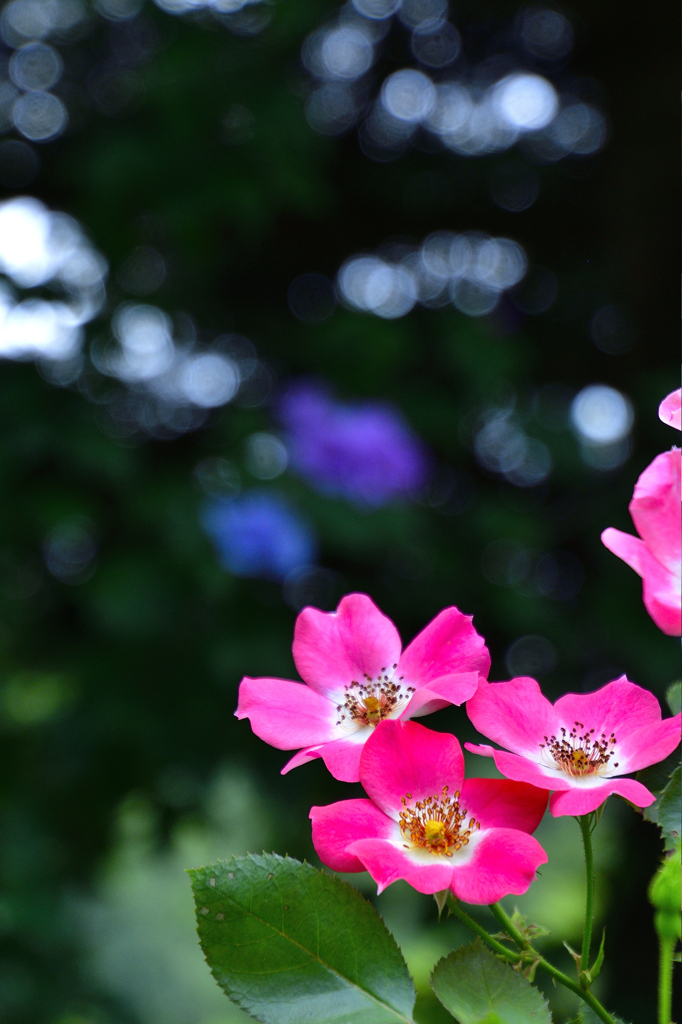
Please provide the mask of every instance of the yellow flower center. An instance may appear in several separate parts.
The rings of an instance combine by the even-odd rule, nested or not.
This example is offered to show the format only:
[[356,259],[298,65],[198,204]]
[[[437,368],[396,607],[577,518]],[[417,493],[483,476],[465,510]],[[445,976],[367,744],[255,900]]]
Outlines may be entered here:
[[428,844],[438,844],[442,843],[445,833],[445,825],[443,821],[435,820],[431,819],[426,821],[424,825],[424,831],[425,839]]
[[409,793],[401,799],[403,807],[399,817],[400,830],[404,839],[409,840],[404,844],[406,848],[422,848],[433,854],[449,856],[468,844],[474,832],[480,828],[480,824],[472,816],[467,823],[467,811],[459,806],[460,791],[456,791],[453,796],[448,796],[448,787],[444,786],[440,797],[435,795],[413,803]]
[[608,738],[604,732],[596,739],[594,729],[586,730],[584,724],[576,721],[571,731],[561,727],[559,736],[544,736],[544,742],[540,745],[543,761],[551,767],[561,769],[573,778],[596,774],[601,775],[611,768],[618,768],[618,762],[610,763],[615,751],[616,737],[612,732]]

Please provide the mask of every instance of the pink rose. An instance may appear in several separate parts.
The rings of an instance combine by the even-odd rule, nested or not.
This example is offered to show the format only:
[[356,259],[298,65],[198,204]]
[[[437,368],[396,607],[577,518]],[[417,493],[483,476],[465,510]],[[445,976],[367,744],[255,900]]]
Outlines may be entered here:
[[678,430],[682,429],[682,415],[681,411],[682,389],[679,389],[669,394],[661,403],[659,407],[659,418],[665,423]]
[[497,750],[488,745],[465,744],[468,750],[494,758],[497,769],[508,778],[553,790],[549,807],[554,816],[587,814],[599,807],[611,794],[617,794],[639,807],[649,806],[656,799],[641,782],[620,777],[662,761],[680,744],[681,715],[663,720],[658,700],[653,694],[622,677],[591,693],[563,695],[553,706],[543,695],[537,682],[533,678],[521,677],[502,683],[482,683],[473,698],[467,702],[467,712],[477,731],[508,749]]
[[296,620],[293,647],[294,661],[304,683],[270,678],[244,678],[240,686],[236,717],[249,719],[256,735],[278,749],[302,749],[287,763],[282,773],[320,756],[333,776],[341,781],[358,782],[360,757],[364,744],[382,720],[421,716],[451,704],[460,705],[474,693],[481,678],[487,676],[491,659],[482,637],[473,628],[472,619],[453,607],[442,610],[401,654],[401,639],[392,621],[385,617],[366,594],[349,594],[342,599],[335,613],[305,607]]
[[548,860],[540,844],[531,835],[543,816],[547,801],[547,790],[516,782],[494,779],[464,779],[464,760],[459,742],[453,735],[434,732],[413,722],[389,721],[382,723],[365,744],[360,761],[360,780],[370,799],[353,799],[311,808],[313,843],[321,861],[333,870],[345,872],[368,871],[377,883],[379,892],[400,878],[420,892],[431,894],[449,889],[457,898],[472,904],[491,904],[510,894],[524,894],[535,879],[537,868]]
[[681,490],[681,450],[675,448],[656,457],[638,479],[629,508],[639,538],[609,527],[601,534],[604,545],[634,569],[643,580],[643,598],[646,609],[658,627],[668,635],[680,636],[682,632],[681,568],[680,564],[682,523]]

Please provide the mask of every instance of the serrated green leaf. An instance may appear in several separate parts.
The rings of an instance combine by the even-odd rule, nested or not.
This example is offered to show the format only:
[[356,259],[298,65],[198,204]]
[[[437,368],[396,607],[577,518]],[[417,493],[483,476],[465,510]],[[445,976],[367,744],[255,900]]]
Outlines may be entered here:
[[[681,770],[678,755],[671,755],[662,765],[674,758],[674,764],[673,769],[664,786],[658,789],[648,786],[658,799],[648,808],[643,808],[643,814],[646,819],[658,825],[664,837],[666,850],[674,848],[682,835],[680,800],[681,786]],[[642,776],[646,773],[642,772],[636,776],[646,786],[647,782]]]
[[[675,751],[662,761],[656,764],[641,770],[636,775],[636,779],[644,785],[657,797],[665,788],[669,781],[671,776],[680,763],[679,751]],[[649,820],[657,822],[658,804],[653,804],[648,808],[644,808],[644,816]]]
[[483,944],[479,938],[472,943],[457,950],[437,964],[432,975],[431,983],[436,996],[447,1010],[452,1013],[460,1024],[546,1024],[552,1024],[547,1003],[541,993],[522,976],[492,954]]
[[666,849],[672,849],[680,839],[682,833],[681,812],[680,800],[681,796],[682,769],[679,764],[671,776],[668,784],[658,798],[658,818],[657,822],[664,836]]
[[348,883],[293,859],[264,854],[236,858],[189,872],[196,904],[199,939],[208,964],[217,982],[237,1005],[267,1024],[411,1024],[415,989],[397,945],[370,903]]
[[[582,1005],[576,1024],[602,1024],[600,1019],[588,1005]],[[620,1017],[610,1014],[614,1024],[627,1024]]]
[[682,708],[682,681],[677,681],[670,686],[666,692],[666,700],[673,714],[674,715],[678,714]]

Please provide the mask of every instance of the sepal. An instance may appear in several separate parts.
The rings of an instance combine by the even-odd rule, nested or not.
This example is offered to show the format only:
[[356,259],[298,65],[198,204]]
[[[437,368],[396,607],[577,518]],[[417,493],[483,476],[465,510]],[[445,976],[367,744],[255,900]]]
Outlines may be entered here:
[[438,919],[440,920],[443,910],[446,905],[448,897],[450,894],[450,889],[446,889],[435,893],[433,895],[438,908]]

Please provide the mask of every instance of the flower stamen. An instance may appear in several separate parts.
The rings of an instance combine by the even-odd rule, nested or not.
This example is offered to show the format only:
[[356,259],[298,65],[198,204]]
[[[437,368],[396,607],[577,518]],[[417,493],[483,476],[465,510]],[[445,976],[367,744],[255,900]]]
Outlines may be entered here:
[[583,723],[576,721],[570,733],[564,726],[560,730],[560,736],[544,736],[544,743],[540,744],[543,761],[551,767],[560,769],[573,778],[589,775],[601,775],[619,766],[617,762],[609,764],[614,754],[617,740],[612,732],[608,738],[604,732],[599,738],[595,738],[595,729],[586,730]]
[[451,857],[454,853],[468,844],[474,832],[480,829],[480,824],[472,816],[467,823],[467,811],[459,806],[460,791],[456,791],[453,796],[448,796],[448,786],[444,786],[441,796],[434,795],[412,804],[412,795],[408,793],[400,799],[404,809],[399,814],[399,823],[401,834],[408,842],[404,844],[406,848],[422,848],[433,854]]
[[[391,717],[396,717],[409,701],[410,697],[415,691],[415,687],[405,687],[401,678],[394,682],[384,666],[376,680],[366,674],[362,682],[355,680],[345,686],[346,693],[345,701],[336,707],[340,715],[336,725],[345,723],[352,726],[375,726],[385,719]],[[396,664],[391,669],[396,670]]]

